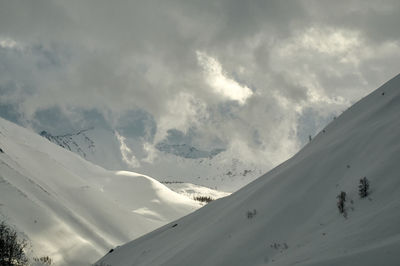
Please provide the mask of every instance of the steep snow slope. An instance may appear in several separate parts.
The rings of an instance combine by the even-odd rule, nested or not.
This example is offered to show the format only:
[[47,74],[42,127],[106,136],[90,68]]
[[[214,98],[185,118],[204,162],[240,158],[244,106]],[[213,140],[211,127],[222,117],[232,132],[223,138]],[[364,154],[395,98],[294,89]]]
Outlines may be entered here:
[[148,232],[198,208],[200,204],[193,201],[172,191],[157,181],[147,176],[125,171],[108,171],[101,168],[27,130],[0,118],[0,190],[0,218],[15,226],[17,230],[23,232],[32,243],[35,256],[51,256],[57,265],[87,265],[113,247]]
[[[287,161],[232,195],[213,202],[201,209],[181,219],[127,244],[102,258],[100,262],[113,265],[307,265],[400,265],[400,98],[400,74],[380,88],[350,108],[329,125],[298,153]],[[369,198],[360,199],[358,192],[359,179],[365,176],[370,180],[371,192]],[[336,196],[343,190],[348,194],[346,203],[347,219],[338,212]]]

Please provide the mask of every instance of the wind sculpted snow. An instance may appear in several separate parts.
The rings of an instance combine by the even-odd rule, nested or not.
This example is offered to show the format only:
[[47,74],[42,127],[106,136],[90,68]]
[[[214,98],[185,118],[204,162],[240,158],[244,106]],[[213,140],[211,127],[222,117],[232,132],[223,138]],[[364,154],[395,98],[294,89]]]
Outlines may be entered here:
[[[333,121],[316,136],[312,141],[293,157],[232,195],[213,202],[193,213],[116,249],[113,253],[106,255],[98,262],[113,266],[124,265],[279,265],[363,265],[400,265],[400,122],[400,74],[368,96],[358,102]],[[365,176],[370,182],[370,195],[366,198],[360,198],[358,191],[359,180]],[[339,212],[337,205],[337,197],[342,191],[346,192],[345,216]]]

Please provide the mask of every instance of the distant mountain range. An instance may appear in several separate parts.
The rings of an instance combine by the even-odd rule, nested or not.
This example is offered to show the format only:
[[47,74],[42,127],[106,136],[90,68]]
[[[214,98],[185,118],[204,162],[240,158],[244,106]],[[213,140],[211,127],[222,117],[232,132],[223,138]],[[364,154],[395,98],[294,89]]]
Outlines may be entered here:
[[[91,129],[82,130],[76,133],[65,134],[65,135],[54,136],[49,133],[45,131],[40,132],[41,136],[46,138],[50,141],[62,147],[78,154],[86,159],[87,157],[86,151],[87,152],[95,153],[95,146],[94,141],[89,138],[89,137],[84,133],[94,128],[89,128]],[[82,150],[85,148],[86,152]]]
[[226,150],[224,149],[214,149],[210,151],[206,151],[200,150],[196,148],[186,144],[170,144],[161,142],[155,145],[158,150],[163,152],[172,154],[177,156],[180,157],[191,159],[208,158],[212,158],[218,154]]
[[39,134],[52,142],[79,155],[89,161],[111,170],[127,169],[136,171],[147,174],[161,181],[176,181],[190,183],[231,192],[250,182],[265,171],[263,166],[244,162],[227,154],[224,149],[218,148],[208,151],[197,148],[185,143],[175,144],[160,142],[154,145],[158,152],[156,157],[153,162],[140,161],[140,148],[141,143],[134,143],[130,149],[134,158],[138,161],[137,165],[132,166],[124,160],[121,151],[121,143],[114,131],[98,128],[88,128],[74,133],[70,133],[59,135],[53,135],[49,132],[43,131]]

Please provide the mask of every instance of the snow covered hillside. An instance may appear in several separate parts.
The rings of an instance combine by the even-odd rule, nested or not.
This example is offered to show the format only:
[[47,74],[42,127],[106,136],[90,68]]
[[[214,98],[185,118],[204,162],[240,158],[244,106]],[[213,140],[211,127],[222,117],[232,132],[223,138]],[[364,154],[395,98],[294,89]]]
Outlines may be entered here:
[[218,199],[229,195],[232,193],[229,193],[212,189],[205,187],[196,185],[191,183],[179,182],[163,182],[161,183],[165,185],[172,190],[189,198],[198,200],[200,198],[208,198],[212,200]]
[[150,177],[126,171],[109,171],[97,166],[29,131],[0,118],[0,219],[15,227],[32,243],[32,249],[35,256],[50,256],[57,265],[88,265],[111,248],[137,237],[199,208],[201,204],[174,192]]
[[175,181],[189,183],[207,187],[217,190],[231,192],[235,191],[252,181],[263,173],[262,166],[251,163],[244,162],[237,158],[234,158],[229,154],[222,152],[212,157],[200,158],[187,158],[173,154],[161,151],[152,163],[142,163],[138,170],[143,173],[150,175],[158,180],[162,182],[173,182]]
[[209,151],[204,151],[183,143],[172,145],[161,142],[155,145],[157,155],[151,163],[142,159],[147,156],[143,150],[143,143],[129,138],[126,138],[109,129],[95,128],[89,128],[75,132],[70,132],[60,135],[53,135],[49,132],[43,130],[40,134],[52,142],[79,155],[89,161],[110,170],[125,169],[143,173],[163,182],[181,182],[190,183],[219,190],[231,192],[240,188],[253,180],[264,172],[264,166],[251,163],[247,163],[233,157],[227,152],[221,149],[216,149]]
[[46,131],[40,132],[40,135],[46,138],[50,141],[62,147],[79,155],[83,158],[93,163],[109,170],[118,170],[123,169],[132,170],[127,163],[124,162],[121,155],[120,147],[120,143],[117,137],[112,130],[97,128],[92,127],[75,132],[71,132],[61,135],[53,135]]
[[[108,254],[98,262],[107,265],[261,265],[363,265],[400,265],[400,74],[380,88],[351,107],[319,133],[315,138],[298,153],[287,161],[230,196],[213,202],[193,213],[116,249],[113,253]],[[370,182],[370,196],[361,199],[358,192],[359,179],[365,176]],[[347,195],[344,207],[347,218],[339,212],[337,205],[337,197],[343,190]]]

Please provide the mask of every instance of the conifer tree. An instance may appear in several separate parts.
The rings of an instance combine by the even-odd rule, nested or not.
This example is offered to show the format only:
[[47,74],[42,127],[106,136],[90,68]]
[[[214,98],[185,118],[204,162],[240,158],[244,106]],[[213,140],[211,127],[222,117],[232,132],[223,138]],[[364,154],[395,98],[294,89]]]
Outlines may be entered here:
[[365,198],[366,197],[369,195],[369,181],[366,177],[362,177],[364,178],[360,179],[359,184],[359,194],[361,198]]
[[338,200],[337,205],[340,213],[344,215],[345,217],[346,215],[345,207],[346,197],[346,192],[343,191],[337,196]]

